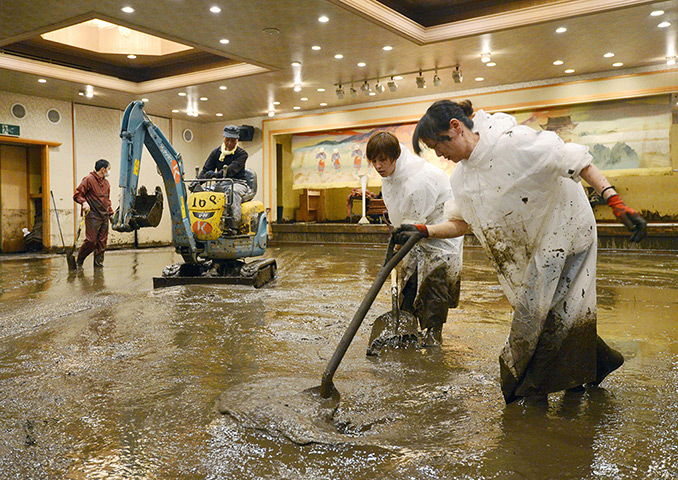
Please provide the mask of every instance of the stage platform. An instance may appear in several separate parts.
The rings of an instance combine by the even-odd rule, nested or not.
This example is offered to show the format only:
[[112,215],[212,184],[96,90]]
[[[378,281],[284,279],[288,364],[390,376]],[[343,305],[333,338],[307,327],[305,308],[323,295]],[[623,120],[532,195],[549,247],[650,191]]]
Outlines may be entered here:
[[[272,231],[271,244],[382,244],[387,245],[389,238],[388,227],[384,224],[328,223],[299,223],[271,223]],[[648,237],[639,244],[631,244],[628,240],[629,234],[622,224],[598,223],[599,248],[605,248],[663,250],[678,250],[678,223],[652,223],[648,225]],[[477,240],[471,235],[465,235],[465,245],[478,245]]]

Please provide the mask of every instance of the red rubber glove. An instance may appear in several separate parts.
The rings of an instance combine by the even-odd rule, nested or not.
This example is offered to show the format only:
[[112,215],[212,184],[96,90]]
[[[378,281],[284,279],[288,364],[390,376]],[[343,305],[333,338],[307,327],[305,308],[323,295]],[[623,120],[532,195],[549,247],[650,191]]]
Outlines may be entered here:
[[627,229],[633,233],[630,239],[631,242],[639,242],[647,236],[647,225],[645,220],[638,212],[624,204],[619,195],[616,194],[611,196],[607,200],[607,205],[611,207],[614,215],[625,225]]
[[397,245],[405,244],[410,237],[417,234],[420,238],[425,238],[429,236],[427,227],[423,224],[403,224],[395,229],[392,233],[394,240]]

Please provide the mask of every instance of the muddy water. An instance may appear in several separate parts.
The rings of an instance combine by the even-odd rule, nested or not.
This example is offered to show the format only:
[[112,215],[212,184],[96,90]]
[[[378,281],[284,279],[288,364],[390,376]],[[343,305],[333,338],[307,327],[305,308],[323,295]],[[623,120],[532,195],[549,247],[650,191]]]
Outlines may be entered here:
[[0,261],[0,478],[239,479],[334,479],[677,478],[678,469],[678,254],[599,254],[599,333],[626,356],[626,364],[598,388],[579,394],[552,394],[547,405],[503,404],[499,385],[497,357],[509,330],[510,309],[481,250],[466,249],[460,308],[452,311],[444,328],[444,348],[375,359],[364,356],[371,320],[391,307],[384,288],[334,378],[342,400],[331,425],[305,432],[312,443],[297,445],[270,427],[239,421],[218,412],[219,397],[225,394],[234,409],[245,411],[269,400],[274,410],[280,399],[319,384],[324,367],[378,269],[384,249],[316,246],[273,248],[268,254],[278,259],[279,279],[259,291],[246,286],[180,287],[152,291],[150,279],[178,257],[169,249],[107,253],[105,271],[68,276],[64,257]]

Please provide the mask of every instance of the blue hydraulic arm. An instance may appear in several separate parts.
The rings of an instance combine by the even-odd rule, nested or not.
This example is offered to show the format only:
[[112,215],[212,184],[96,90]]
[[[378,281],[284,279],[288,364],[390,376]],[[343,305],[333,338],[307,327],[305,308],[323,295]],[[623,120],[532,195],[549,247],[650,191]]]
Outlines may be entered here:
[[122,140],[120,175],[120,200],[119,213],[113,218],[113,230],[127,232],[134,230],[130,223],[137,191],[142,151],[144,145],[153,158],[164,181],[165,191],[171,215],[173,241],[177,251],[182,254],[186,262],[197,263],[197,250],[188,215],[187,192],[183,181],[184,173],[181,155],[177,153],[158,127],[154,125],[143,110],[143,101],[132,101],[124,112],[120,136]]

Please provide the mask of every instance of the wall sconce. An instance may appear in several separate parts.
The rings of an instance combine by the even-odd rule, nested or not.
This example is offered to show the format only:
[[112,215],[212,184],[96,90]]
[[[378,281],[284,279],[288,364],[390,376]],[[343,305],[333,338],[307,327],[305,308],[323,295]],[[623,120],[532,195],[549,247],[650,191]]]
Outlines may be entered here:
[[454,83],[462,83],[463,79],[461,70],[460,69],[459,65],[457,65],[453,71],[452,76]]
[[336,94],[339,99],[343,99],[345,93],[343,88],[342,85],[339,85],[335,92]]
[[418,88],[425,88],[425,80],[421,71],[420,71],[418,76],[416,78],[416,84]]
[[393,92],[397,91],[398,87],[398,86],[393,77],[391,77],[390,81],[387,82],[388,87],[391,92]]

